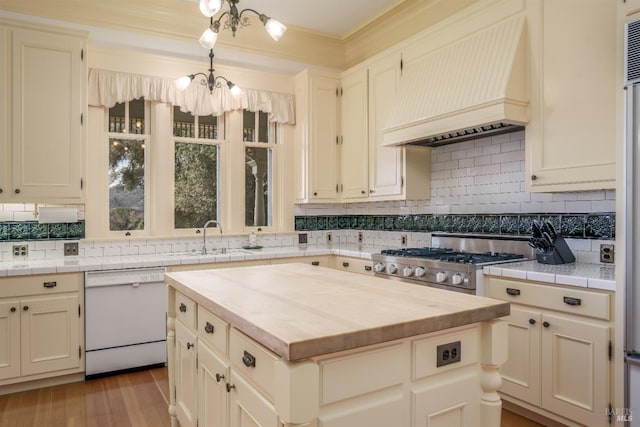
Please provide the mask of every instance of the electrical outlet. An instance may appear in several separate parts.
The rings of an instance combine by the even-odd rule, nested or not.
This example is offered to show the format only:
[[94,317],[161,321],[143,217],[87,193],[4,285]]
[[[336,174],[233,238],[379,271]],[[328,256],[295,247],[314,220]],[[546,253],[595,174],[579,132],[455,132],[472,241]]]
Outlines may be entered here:
[[26,244],[14,244],[12,247],[13,258],[26,258],[28,255],[28,245]]
[[600,247],[600,262],[605,263],[614,263],[614,257],[615,253],[614,246],[613,244],[601,244]]
[[78,255],[78,244],[77,242],[73,242],[71,243],[64,243],[64,256],[69,256]]
[[298,236],[298,244],[307,244],[308,240],[308,236],[307,233],[299,233]]
[[462,361],[461,360],[461,341],[453,342],[437,346],[437,361],[436,366],[439,367]]
[[358,243],[363,243],[363,232],[358,232]]
[[407,245],[407,236],[406,234],[402,234],[401,237],[401,245],[402,247],[406,247]]
[[326,240],[328,244],[331,244],[332,242],[332,234],[331,232],[327,232],[326,235]]

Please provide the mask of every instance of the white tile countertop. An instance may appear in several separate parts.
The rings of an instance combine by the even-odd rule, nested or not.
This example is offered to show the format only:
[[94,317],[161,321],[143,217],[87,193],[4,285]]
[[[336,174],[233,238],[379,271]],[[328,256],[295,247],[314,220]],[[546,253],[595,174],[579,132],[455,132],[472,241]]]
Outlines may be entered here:
[[215,252],[203,255],[198,252],[173,252],[137,255],[132,255],[89,257],[72,256],[68,257],[42,260],[25,260],[5,262],[0,262],[0,277],[9,276],[93,271],[117,269],[151,267],[175,265],[240,261],[262,259],[272,259],[294,257],[328,255],[332,254],[367,259],[371,259],[371,254],[381,250],[373,246],[341,245],[339,247],[315,246],[266,247],[259,250],[239,249],[228,249],[225,254]]
[[579,263],[556,265],[541,264],[534,260],[493,265],[484,267],[483,272],[487,275],[565,285],[612,291],[616,290],[615,269],[614,265]]

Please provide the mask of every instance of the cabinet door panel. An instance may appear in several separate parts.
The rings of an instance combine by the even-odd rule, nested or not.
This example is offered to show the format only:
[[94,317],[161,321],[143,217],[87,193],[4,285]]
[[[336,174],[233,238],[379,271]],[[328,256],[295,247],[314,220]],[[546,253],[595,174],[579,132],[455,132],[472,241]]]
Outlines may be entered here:
[[342,104],[341,111],[342,115],[341,128],[342,139],[341,152],[341,169],[342,195],[343,199],[358,199],[367,198],[369,194],[368,175],[368,152],[367,115],[368,109],[367,70],[363,69],[349,74],[342,79]]
[[79,300],[77,295],[68,296],[35,298],[26,298],[21,301],[21,335],[22,375],[29,375],[60,370],[78,368],[80,364],[80,355],[78,354],[80,345],[80,318],[78,314]]
[[535,405],[540,405],[540,389],[541,385],[540,374],[540,329],[542,325],[540,312],[526,309],[512,305],[510,316],[504,318],[508,323],[508,361],[501,366],[500,372],[503,378],[503,383],[500,391]]
[[19,311],[20,305],[18,300],[0,301],[0,379],[14,378],[20,376],[20,316]]
[[404,149],[395,147],[382,147],[382,130],[386,125],[394,99],[396,95],[400,77],[400,54],[396,53],[371,65],[369,72],[369,98],[370,102],[369,115],[369,139],[370,185],[372,198],[381,198],[402,195],[402,184]]
[[[527,191],[570,191],[615,188],[616,99],[617,29],[616,3],[608,0],[591,0],[580,4],[579,15],[576,15],[576,4],[571,0],[547,0],[540,3],[540,30],[537,37],[533,37],[534,45],[539,43],[541,47],[532,49],[532,64],[540,68],[532,72],[532,121],[526,128],[526,137],[529,178],[527,182]],[[565,17],[573,15],[577,18],[569,20]]]
[[310,150],[310,170],[311,190],[310,199],[314,200],[323,199],[336,199],[338,195],[337,189],[338,163],[336,138],[337,134],[337,81],[329,78],[314,77],[311,84],[311,96],[312,102],[311,109]]
[[544,313],[542,320],[550,325],[543,328],[542,345],[542,386],[545,391],[542,395],[542,407],[574,421],[595,427],[608,425],[606,412],[609,402],[608,348],[609,332],[608,327]]
[[[200,341],[198,344],[198,379],[199,383],[198,388],[198,427],[226,427],[228,424],[228,413],[229,403],[228,394],[225,387],[227,381],[229,377],[229,367],[210,349]],[[216,375],[222,376],[218,382]]]
[[175,401],[177,417],[182,427],[196,427],[196,377],[197,373],[196,342],[196,335],[184,326],[180,321],[176,321],[176,337],[175,356],[176,364],[175,373],[176,395]]
[[7,53],[9,40],[9,29],[0,26],[0,121],[0,200],[10,194],[8,184],[9,177],[8,172],[10,168],[8,167],[9,146],[11,138],[10,131],[10,118],[9,114],[11,106],[8,94],[10,82],[9,78],[10,74],[7,61],[8,57]]
[[230,383],[234,386],[230,393],[230,413],[231,425],[235,427],[278,427],[278,418],[273,405],[251,386],[232,370]]
[[87,79],[86,69],[81,58],[84,41],[74,37],[30,30],[16,29],[12,31],[12,125],[13,142],[12,165],[12,196],[23,198],[40,198],[44,200],[60,198],[79,198],[82,194],[80,181],[82,177],[82,137],[81,115],[86,107],[86,84],[79,84]]

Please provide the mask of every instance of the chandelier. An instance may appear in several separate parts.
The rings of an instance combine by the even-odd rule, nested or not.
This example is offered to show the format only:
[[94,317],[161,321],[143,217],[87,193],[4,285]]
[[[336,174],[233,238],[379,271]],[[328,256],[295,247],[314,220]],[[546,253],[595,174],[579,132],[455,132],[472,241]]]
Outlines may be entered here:
[[[203,15],[210,18],[210,25],[204,32],[199,40],[200,45],[207,49],[212,49],[216,42],[221,25],[221,20],[226,17],[223,29],[230,28],[234,37],[239,26],[248,26],[250,23],[248,16],[243,16],[245,13],[250,12],[258,16],[269,35],[276,41],[280,39],[287,29],[285,25],[270,17],[249,8],[243,10],[239,12],[237,6],[240,0],[200,0],[199,6]],[[229,6],[229,10],[224,12],[216,20],[212,17],[220,11],[225,1]]]
[[178,90],[185,90],[198,75],[203,77],[201,83],[207,86],[211,94],[214,88],[218,88],[222,87],[221,80],[226,84],[232,95],[236,96],[241,93],[241,89],[229,80],[222,76],[214,76],[213,60],[214,56],[213,49],[210,49],[209,56],[210,62],[210,66],[208,70],[208,75],[201,72],[184,76],[176,80],[176,86]]

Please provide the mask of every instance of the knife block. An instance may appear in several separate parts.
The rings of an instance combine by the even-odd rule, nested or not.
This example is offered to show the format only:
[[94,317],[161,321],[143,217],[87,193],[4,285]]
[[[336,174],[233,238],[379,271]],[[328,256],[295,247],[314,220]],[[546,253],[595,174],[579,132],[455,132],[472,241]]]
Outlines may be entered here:
[[557,236],[554,242],[554,247],[551,249],[541,253],[536,254],[536,258],[539,263],[556,265],[576,262],[575,261],[575,257],[571,250],[562,236]]

